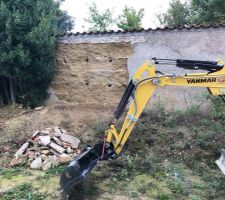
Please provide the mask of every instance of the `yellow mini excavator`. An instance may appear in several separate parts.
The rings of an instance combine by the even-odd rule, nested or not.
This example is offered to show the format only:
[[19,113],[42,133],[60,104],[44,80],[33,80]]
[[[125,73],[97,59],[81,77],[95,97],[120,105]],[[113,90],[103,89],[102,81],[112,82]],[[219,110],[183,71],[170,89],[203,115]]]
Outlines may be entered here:
[[[105,133],[105,137],[93,146],[89,146],[83,150],[81,154],[73,160],[62,174],[60,181],[60,185],[64,196],[70,193],[76,184],[81,183],[98,161],[101,161],[111,159],[116,159],[120,154],[130,134],[143,110],[157,87],[170,86],[206,87],[211,94],[215,96],[220,96],[225,102],[225,67],[223,61],[210,61],[188,60],[176,59],[178,60],[152,58],[152,60],[143,64],[136,72],[130,81],[124,94],[114,114],[114,117]],[[182,75],[165,75],[161,72],[155,70],[155,64],[175,65],[178,67],[191,70],[201,70],[208,71],[205,73],[197,73]],[[121,130],[118,132],[115,126],[116,121],[120,118],[129,102],[129,109],[123,124]],[[221,170],[225,172],[225,149],[222,153],[221,158],[217,163]]]

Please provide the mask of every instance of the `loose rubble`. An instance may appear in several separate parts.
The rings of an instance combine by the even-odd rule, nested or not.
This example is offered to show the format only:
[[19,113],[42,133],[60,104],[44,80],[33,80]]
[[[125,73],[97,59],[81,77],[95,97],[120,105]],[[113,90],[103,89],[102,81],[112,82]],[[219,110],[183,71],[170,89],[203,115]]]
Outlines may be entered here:
[[47,128],[43,130],[36,130],[32,133],[32,137],[27,142],[23,144],[19,150],[15,153],[13,158],[9,164],[9,166],[14,167],[12,166],[26,165],[33,169],[41,169],[45,171],[52,167],[60,165],[69,163],[72,159],[80,153],[80,151],[78,148],[80,141],[79,139],[67,133],[67,131],[58,127],[52,128]]

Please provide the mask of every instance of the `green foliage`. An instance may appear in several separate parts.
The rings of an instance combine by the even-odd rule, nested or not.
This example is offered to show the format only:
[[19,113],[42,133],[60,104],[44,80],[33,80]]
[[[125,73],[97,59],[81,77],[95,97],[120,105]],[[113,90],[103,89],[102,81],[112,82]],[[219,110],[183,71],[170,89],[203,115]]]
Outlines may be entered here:
[[119,16],[119,22],[117,24],[118,28],[122,29],[123,30],[137,30],[142,28],[142,26],[141,22],[144,16],[144,9],[140,9],[139,11],[136,11],[134,8],[125,6],[124,11],[123,9],[123,14]]
[[58,166],[53,168],[48,169],[45,173],[45,175],[49,176],[50,177],[54,175],[58,175],[63,174],[61,173],[65,170],[65,166],[61,165],[62,166]]
[[195,24],[199,25],[200,24],[225,23],[225,1],[223,0],[190,0],[184,3],[183,3],[179,0],[172,0],[170,3],[169,9],[164,13],[157,15],[160,24],[168,26],[178,26]]
[[31,184],[25,183],[19,186],[12,189],[6,192],[2,195],[0,195],[0,199],[9,200],[20,199],[20,200],[24,199],[33,200],[42,200],[46,199],[46,197],[36,192],[34,192],[33,193]]
[[159,21],[161,25],[172,26],[178,26],[185,25],[189,23],[189,17],[190,13],[188,4],[186,3],[187,2],[183,3],[179,0],[172,0],[169,5],[169,9],[164,13],[157,15]]
[[14,168],[10,169],[10,168],[8,169],[4,168],[0,168],[0,176],[4,177],[2,178],[10,179],[20,174],[26,175],[30,175],[30,173],[28,172],[24,172],[22,168]]
[[164,193],[160,192],[162,193],[157,194],[156,199],[161,200],[168,200],[172,199],[170,194]]
[[214,118],[224,120],[225,118],[225,103],[222,99],[221,97],[217,97],[210,95],[206,96],[208,97],[209,100],[210,98],[211,104],[211,112]]
[[65,169],[66,166],[62,165],[63,166],[59,166],[48,169],[43,176],[38,177],[38,180],[44,180],[42,179],[46,180],[56,175],[58,175],[62,174]]
[[201,197],[200,197],[196,195],[189,195],[190,200],[201,200]]
[[118,28],[122,29],[123,30],[136,30],[141,28],[142,26],[141,22],[143,17],[144,17],[144,9],[141,9],[137,11],[134,8],[125,6],[123,12],[118,18],[118,23],[116,23],[117,20],[113,19],[112,15],[112,11],[109,9],[104,10],[106,11],[100,12],[98,9],[95,3],[91,3],[93,4],[89,7],[89,11],[90,15],[88,19],[85,19],[86,23],[87,22],[92,26],[88,29],[91,31],[106,31],[111,29],[114,24],[117,24]]
[[93,4],[89,7],[89,11],[90,15],[88,19],[85,19],[91,26],[89,30],[92,31],[105,31],[109,30],[112,25],[113,25],[114,21],[112,17],[112,11],[109,10],[111,9],[106,9],[105,11],[101,13],[98,9],[95,3],[91,3]]
[[57,24],[59,34],[63,34],[68,31],[71,31],[73,29],[74,25],[74,21],[73,17],[72,17],[69,15],[68,14],[66,11],[62,11],[60,9],[58,13]]
[[184,189],[181,183],[182,182],[180,182],[177,180],[172,180],[174,181],[170,181],[169,184],[169,188],[175,193],[180,194],[184,193]]
[[193,22],[197,24],[201,24],[220,23],[224,23],[225,21],[225,1],[223,0],[192,0],[191,3],[192,8],[193,12]]
[[56,41],[56,36],[61,32],[63,27],[62,22],[64,20],[59,20],[59,16],[63,13],[59,10],[60,2],[62,1],[44,0],[1,0],[0,4],[0,75],[1,75],[7,78],[12,82],[10,91],[11,101],[15,95],[16,101],[25,104],[23,105],[34,107],[41,103],[47,96],[47,89],[53,78],[54,74],[54,64]]

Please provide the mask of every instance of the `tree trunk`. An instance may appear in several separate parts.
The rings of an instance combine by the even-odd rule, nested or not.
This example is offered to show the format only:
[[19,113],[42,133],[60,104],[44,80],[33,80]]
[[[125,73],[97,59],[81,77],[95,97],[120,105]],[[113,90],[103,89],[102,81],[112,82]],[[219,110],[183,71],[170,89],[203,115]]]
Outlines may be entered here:
[[0,106],[4,105],[2,93],[0,96]]
[[2,77],[2,81],[3,91],[4,96],[6,100],[6,104],[10,103],[9,93],[8,92],[7,86],[6,79],[5,77]]
[[16,101],[15,100],[14,87],[13,83],[13,79],[11,78],[9,78],[10,92],[10,98],[12,103],[15,104]]

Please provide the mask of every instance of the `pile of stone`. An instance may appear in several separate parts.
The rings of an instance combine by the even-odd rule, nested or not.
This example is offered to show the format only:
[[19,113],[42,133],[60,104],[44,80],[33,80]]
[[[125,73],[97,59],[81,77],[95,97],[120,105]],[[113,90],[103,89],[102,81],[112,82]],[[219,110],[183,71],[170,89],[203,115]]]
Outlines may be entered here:
[[41,169],[45,171],[52,167],[60,165],[69,163],[72,159],[80,153],[80,151],[78,148],[80,141],[79,139],[67,133],[67,131],[58,127],[52,128],[47,128],[41,131],[37,130],[32,133],[32,137],[25,143],[21,147],[15,154],[9,165],[12,166],[24,165],[28,165],[32,169]]

